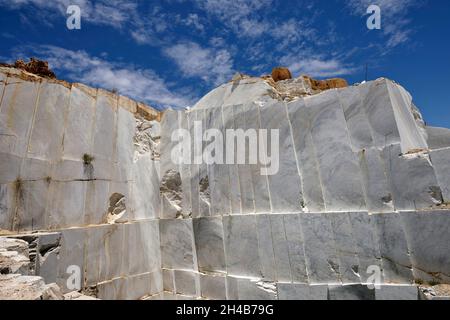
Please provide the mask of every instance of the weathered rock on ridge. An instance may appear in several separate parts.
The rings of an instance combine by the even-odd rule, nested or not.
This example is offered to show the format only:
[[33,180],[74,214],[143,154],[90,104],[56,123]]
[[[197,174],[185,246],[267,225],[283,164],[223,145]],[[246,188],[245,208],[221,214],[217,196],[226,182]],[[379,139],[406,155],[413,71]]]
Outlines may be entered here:
[[[5,236],[25,240],[13,245],[17,254],[0,252],[1,269],[8,273],[28,269],[30,277],[42,277],[22,282],[9,275],[3,283],[10,287],[18,284],[24,294],[30,288],[38,288],[38,297],[43,297],[47,284],[56,283],[64,296],[79,299],[82,292],[103,299],[407,299],[433,298],[431,289],[419,290],[418,284],[450,284],[450,210],[450,130],[427,127],[409,93],[393,81],[382,79],[347,87],[338,82],[314,84],[305,77],[278,81],[237,75],[232,81],[210,92],[188,111],[167,110],[162,114],[124,97],[82,85],[41,78],[18,69],[0,68],[0,207],[0,233]],[[260,176],[260,165],[176,164],[171,161],[175,144],[170,138],[173,131],[182,128],[192,132],[194,121],[201,121],[204,129],[278,129],[280,133],[280,169],[278,175]],[[78,266],[81,273],[81,288],[78,294],[66,286],[71,266]],[[379,291],[367,288],[370,267],[380,268],[382,279]],[[37,297],[34,292],[17,298]]]
[[24,60],[18,60],[12,65],[1,63],[0,64],[1,67],[11,67],[23,70],[35,75],[51,79],[56,79],[56,75],[53,71],[49,69],[48,62],[39,60],[35,58],[30,58],[30,61],[28,63],[23,61]]

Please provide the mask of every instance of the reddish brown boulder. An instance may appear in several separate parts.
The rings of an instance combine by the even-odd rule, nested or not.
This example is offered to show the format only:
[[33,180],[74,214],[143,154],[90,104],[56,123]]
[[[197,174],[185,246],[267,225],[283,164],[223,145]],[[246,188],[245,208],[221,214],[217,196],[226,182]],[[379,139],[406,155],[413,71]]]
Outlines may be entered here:
[[348,87],[348,84],[346,80],[341,78],[335,78],[324,80],[316,80],[311,78],[307,76],[304,76],[305,79],[310,82],[311,86],[312,89],[322,91],[337,88],[343,88]]
[[284,80],[292,79],[292,75],[289,69],[288,69],[284,67],[277,67],[272,70],[272,79],[276,82]]
[[21,69],[33,74],[44,77],[52,79],[56,79],[56,75],[50,70],[48,66],[48,62],[39,60],[31,57],[30,62],[27,63],[22,60],[17,60],[14,65],[15,68]]

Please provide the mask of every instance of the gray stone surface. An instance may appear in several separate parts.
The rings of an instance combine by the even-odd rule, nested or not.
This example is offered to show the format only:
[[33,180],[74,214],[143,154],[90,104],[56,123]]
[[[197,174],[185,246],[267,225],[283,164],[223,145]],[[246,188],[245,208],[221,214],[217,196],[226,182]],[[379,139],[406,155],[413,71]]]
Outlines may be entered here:
[[168,220],[162,219],[159,224],[161,244],[161,249],[162,265],[164,268],[175,269],[181,269],[194,270],[194,240],[192,220],[184,220],[174,219]]
[[221,275],[207,275],[201,274],[200,277],[201,296],[206,299],[219,300],[226,300],[226,277]]
[[227,270],[228,274],[239,276],[260,277],[261,273],[260,262],[258,252],[258,240],[256,228],[256,220],[255,216],[248,216],[243,215],[239,216],[228,216],[223,218],[225,251]]
[[224,246],[224,234],[222,221],[222,217],[206,217],[204,218],[198,218],[193,220],[193,230],[195,238],[196,251],[198,262],[198,267],[200,271],[213,272],[217,272],[226,271],[226,266]]
[[278,283],[277,287],[278,289],[278,298],[281,300],[327,300],[328,286],[324,285],[313,285],[294,283]]
[[375,289],[375,300],[409,300],[413,301],[419,299],[419,294],[417,286],[413,285],[382,285],[379,289]]
[[339,264],[331,222],[326,216],[319,214],[301,214],[301,227],[303,231],[305,246],[305,252],[307,271],[308,269],[309,282],[313,284],[335,283],[340,280]]
[[375,289],[369,289],[367,286],[359,284],[354,284],[352,285],[343,285],[345,286],[337,285],[329,285],[328,292],[328,300],[375,300]]
[[[272,212],[277,213],[282,213],[299,212],[303,211],[302,202],[303,204],[303,197],[301,187],[301,182],[296,161],[289,121],[288,122],[286,107],[284,103],[276,103],[261,107],[260,111],[261,117],[261,128],[268,130],[269,136],[272,130],[278,130],[279,134],[279,171],[267,177],[269,186]],[[271,139],[268,138],[268,149],[273,152],[270,143]]]
[[359,165],[356,156],[352,150],[343,110],[338,99],[337,94],[333,91],[328,91],[316,97],[310,97],[305,99],[306,107],[311,120],[311,134],[316,153],[324,196],[325,206],[327,211],[357,211],[366,209]]
[[436,176],[438,182],[441,190],[444,202],[450,203],[450,160],[449,162],[450,156],[450,148],[445,149],[430,151],[430,156],[431,160]]

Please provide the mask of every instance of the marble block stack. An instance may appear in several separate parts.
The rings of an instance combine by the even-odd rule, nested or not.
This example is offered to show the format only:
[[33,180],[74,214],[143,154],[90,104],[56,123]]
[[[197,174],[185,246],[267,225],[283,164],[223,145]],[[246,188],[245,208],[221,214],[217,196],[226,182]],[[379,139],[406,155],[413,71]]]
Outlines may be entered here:
[[[409,93],[393,81],[381,79],[345,88],[312,93],[301,78],[282,81],[278,84],[261,78],[242,78],[223,85],[208,94],[188,111],[166,110],[162,116],[157,111],[124,97],[83,85],[45,79],[12,68],[0,68],[0,236],[32,240],[36,254],[33,273],[59,285],[64,294],[74,290],[67,287],[71,265],[81,269],[81,292],[108,299],[419,299],[418,283],[450,283],[450,130],[426,127]],[[175,144],[171,134],[180,127],[192,132],[194,121],[201,121],[204,129],[279,129],[279,173],[262,177],[260,164],[176,164],[171,160]],[[367,286],[379,269],[380,288],[373,290]]]

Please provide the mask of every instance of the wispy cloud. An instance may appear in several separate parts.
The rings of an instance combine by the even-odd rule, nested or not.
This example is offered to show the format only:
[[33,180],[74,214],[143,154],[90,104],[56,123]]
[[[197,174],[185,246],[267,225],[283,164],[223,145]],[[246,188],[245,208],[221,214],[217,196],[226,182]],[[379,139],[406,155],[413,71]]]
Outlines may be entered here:
[[84,51],[74,51],[59,47],[48,45],[26,48],[27,53],[23,52],[23,48],[19,49],[13,54],[18,57],[22,57],[29,56],[30,51],[33,55],[48,61],[51,68],[57,71],[62,71],[68,76],[69,80],[80,82],[93,86],[108,89],[117,89],[120,94],[128,96],[139,101],[145,102],[157,107],[167,107],[182,108],[193,104],[195,101],[194,97],[179,93],[170,89],[166,82],[152,70],[136,68],[134,65],[112,62],[98,57],[92,56]]
[[264,9],[269,8],[272,3],[272,0],[195,0],[199,8],[200,8],[210,16],[220,21],[228,28],[234,31],[237,36],[257,37],[270,29],[270,24],[263,17]]
[[[124,26],[124,24],[137,14],[137,4],[133,2],[117,0],[99,0],[94,2],[89,0],[4,0],[0,0],[0,6],[10,9],[19,9],[31,7],[35,9],[43,9],[47,11],[45,15],[46,20],[51,19],[55,17],[48,13],[48,10],[56,12],[62,17],[67,17],[66,10],[71,5],[77,5],[80,7],[83,20],[87,22],[99,25],[105,25],[120,28]],[[39,15],[39,11],[33,10],[34,13],[42,17],[43,11]]]
[[424,1],[418,0],[347,0],[347,6],[354,15],[366,15],[367,8],[371,5],[377,5],[381,8],[382,32],[387,37],[386,46],[390,49],[407,42],[410,39],[414,29],[408,16],[410,9],[421,5]]
[[182,42],[167,48],[164,50],[165,54],[175,62],[186,77],[198,77],[207,82],[218,85],[230,79],[233,72],[233,60],[230,53],[226,49],[206,48],[202,47],[198,44],[193,42]]
[[319,57],[315,58],[307,57],[298,57],[294,55],[290,55],[282,58],[281,60],[284,64],[288,66],[291,71],[295,74],[306,74],[313,77],[323,78],[328,77],[343,76],[351,74],[355,72],[355,68],[351,66],[336,58],[332,58],[328,59]]

